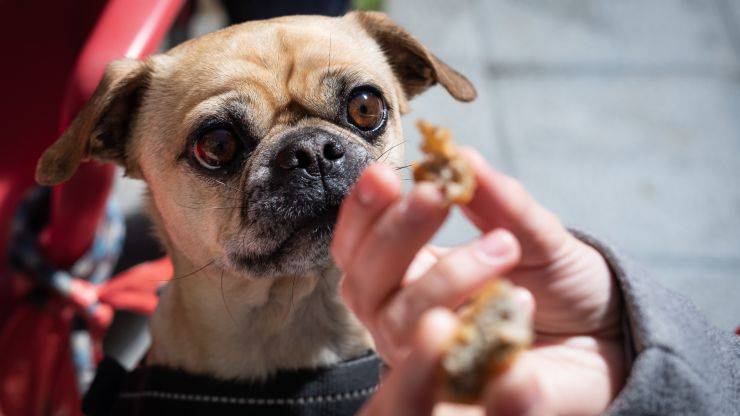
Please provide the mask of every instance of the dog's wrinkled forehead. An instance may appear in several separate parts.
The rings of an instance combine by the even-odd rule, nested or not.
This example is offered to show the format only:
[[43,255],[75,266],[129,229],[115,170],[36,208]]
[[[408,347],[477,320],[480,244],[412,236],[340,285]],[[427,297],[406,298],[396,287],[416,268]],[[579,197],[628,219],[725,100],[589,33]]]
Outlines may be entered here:
[[204,118],[225,106],[246,105],[255,136],[263,136],[275,123],[290,122],[286,117],[292,108],[303,108],[315,116],[330,119],[338,104],[337,93],[349,84],[372,84],[382,92],[390,107],[395,107],[402,94],[390,66],[386,62],[381,50],[368,34],[357,24],[348,25],[342,20],[313,16],[241,24],[192,41],[172,50],[169,54],[177,62],[162,81],[168,94],[179,95],[169,107],[173,123],[190,128]]
[[226,105],[240,105],[251,117],[244,123],[257,130],[254,135],[258,137],[271,126],[286,125],[301,111],[319,121],[341,107],[338,91],[344,83],[363,84],[381,93],[389,109],[390,120],[395,120],[408,109],[406,102],[436,84],[440,84],[458,101],[472,101],[476,95],[475,89],[466,78],[433,55],[424,45],[380,12],[352,12],[340,18],[312,16],[293,16],[233,26],[187,42],[163,54],[154,55],[144,60],[124,59],[110,63],[94,94],[62,136],[44,153],[37,166],[37,182],[51,186],[69,179],[82,161],[90,158],[117,163],[125,167],[130,176],[142,178],[137,161],[145,151],[160,153],[148,138],[159,137],[160,142],[172,143],[186,139],[199,119]]

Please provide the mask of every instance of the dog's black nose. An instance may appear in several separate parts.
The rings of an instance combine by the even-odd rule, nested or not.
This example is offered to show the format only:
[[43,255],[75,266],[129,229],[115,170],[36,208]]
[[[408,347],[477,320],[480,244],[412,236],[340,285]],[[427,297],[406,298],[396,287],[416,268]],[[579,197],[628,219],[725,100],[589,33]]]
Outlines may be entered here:
[[304,218],[324,213],[339,206],[341,202],[366,166],[374,159],[358,138],[354,140],[350,137],[333,132],[328,129],[312,126],[296,128],[284,133],[282,137],[272,141],[274,150],[259,162],[263,166],[269,168],[270,192],[274,197],[284,198],[284,203],[271,206],[290,207],[296,210],[296,217]]
[[344,145],[335,137],[331,135],[321,134],[309,134],[302,137],[295,137],[288,141],[284,146],[277,154],[275,160],[276,165],[280,168],[288,171],[296,169],[301,169],[313,176],[318,176],[324,174],[332,169],[333,165],[341,161],[345,153]]

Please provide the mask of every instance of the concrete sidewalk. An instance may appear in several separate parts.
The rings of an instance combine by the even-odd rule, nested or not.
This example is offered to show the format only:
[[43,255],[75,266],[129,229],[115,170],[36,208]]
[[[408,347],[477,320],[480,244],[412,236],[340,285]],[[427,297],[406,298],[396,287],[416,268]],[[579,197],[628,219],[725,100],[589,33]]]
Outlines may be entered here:
[[[480,149],[497,167],[518,177],[541,202],[559,215],[569,226],[584,229],[612,243],[643,264],[656,279],[691,298],[719,327],[730,330],[740,325],[740,3],[727,1],[629,1],[439,0],[390,0],[386,11],[442,59],[471,78],[481,96],[472,104],[459,104],[437,87],[412,102],[413,111],[404,122],[410,145],[407,159],[415,160],[418,137],[412,122],[420,117],[451,127],[460,141]],[[473,238],[476,232],[457,214],[434,240],[447,246]]]

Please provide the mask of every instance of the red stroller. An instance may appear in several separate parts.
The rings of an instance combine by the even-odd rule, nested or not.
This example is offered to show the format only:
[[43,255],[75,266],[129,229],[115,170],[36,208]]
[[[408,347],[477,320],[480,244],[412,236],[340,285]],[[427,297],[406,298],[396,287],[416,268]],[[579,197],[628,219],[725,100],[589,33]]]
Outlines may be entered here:
[[1,99],[3,148],[0,154],[0,320],[0,415],[80,414],[80,392],[100,356],[102,338],[113,319],[114,311],[129,311],[144,315],[151,313],[156,305],[156,288],[172,271],[166,258],[142,264],[108,279],[116,251],[121,245],[120,215],[107,203],[115,169],[87,162],[69,182],[50,190],[38,189],[34,181],[34,166],[42,151],[53,142],[92,93],[109,61],[124,57],[140,58],[155,50],[183,4],[183,0],[78,0],[74,1],[18,1],[0,2],[0,13],[6,33],[1,38],[4,64],[1,70],[5,82]]

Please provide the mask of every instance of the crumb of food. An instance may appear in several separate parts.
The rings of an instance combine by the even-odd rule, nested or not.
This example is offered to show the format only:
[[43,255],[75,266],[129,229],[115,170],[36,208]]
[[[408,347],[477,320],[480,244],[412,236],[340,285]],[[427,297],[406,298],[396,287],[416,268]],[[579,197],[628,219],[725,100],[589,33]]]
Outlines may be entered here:
[[437,185],[442,191],[448,203],[465,204],[471,200],[476,186],[474,174],[471,168],[465,159],[461,157],[456,147],[453,143],[450,130],[436,126],[420,119],[416,124],[423,137],[421,149],[426,155],[425,159],[413,165],[413,176],[415,182],[428,181]]
[[460,312],[460,324],[441,362],[444,395],[447,400],[463,403],[477,403],[487,380],[505,370],[515,359],[518,354],[529,346],[533,338],[533,334],[531,318],[520,306],[514,298],[514,287],[508,281],[498,280],[489,284],[469,303]]

